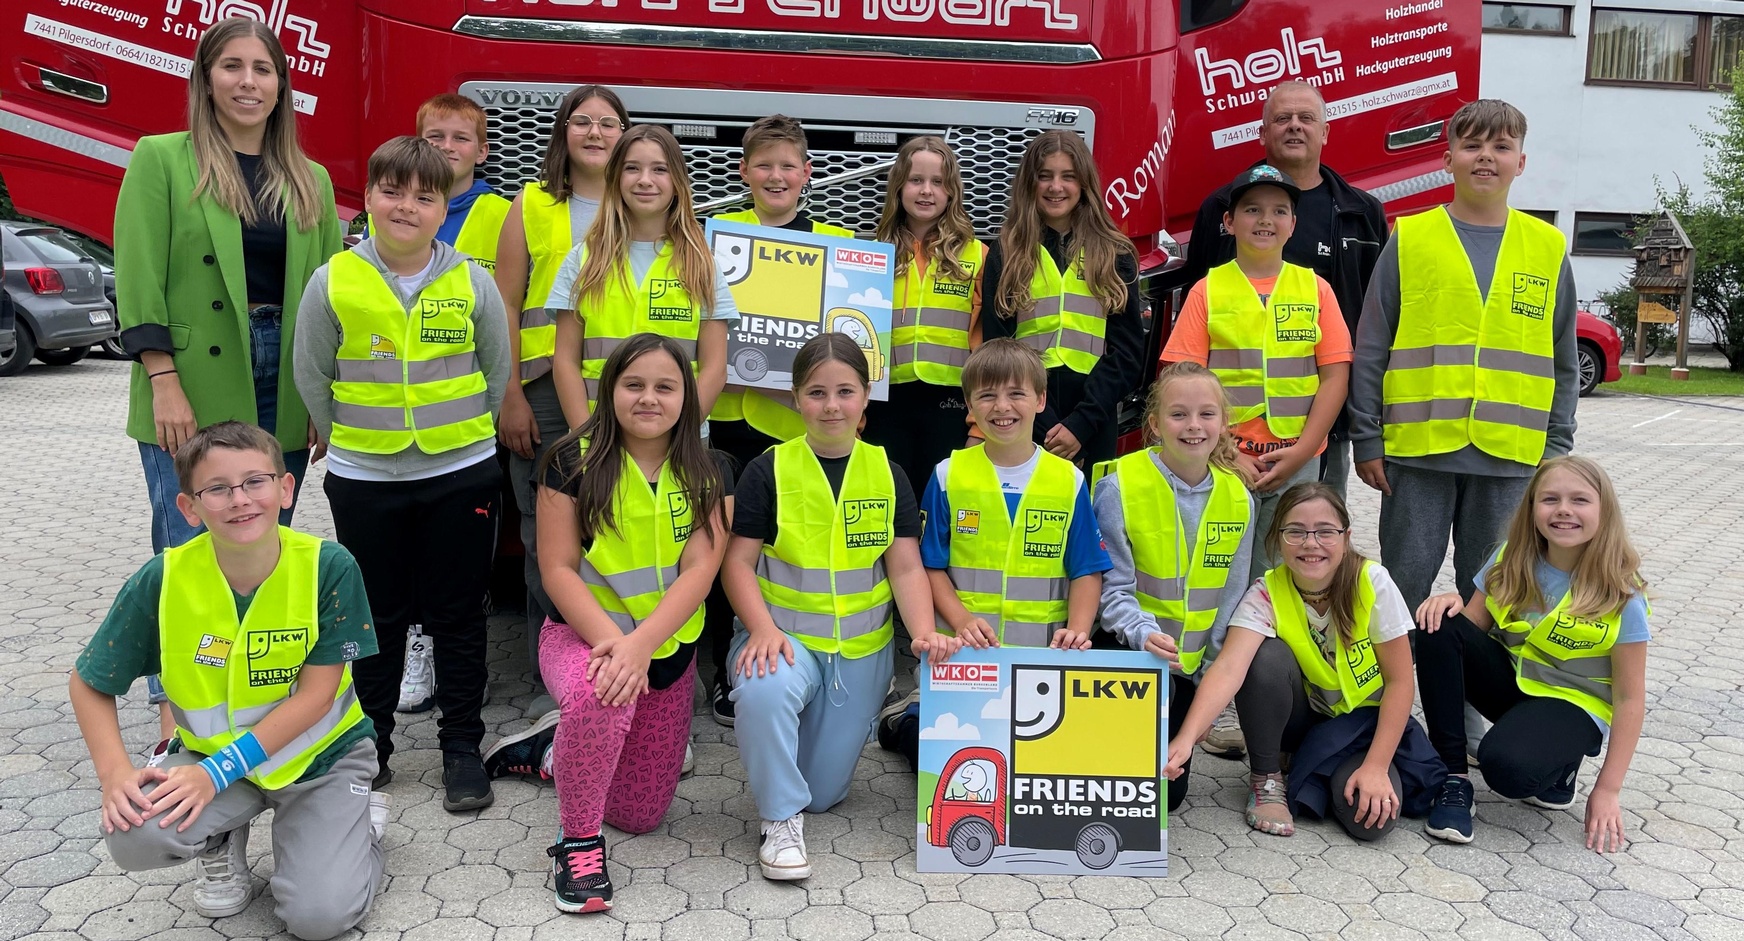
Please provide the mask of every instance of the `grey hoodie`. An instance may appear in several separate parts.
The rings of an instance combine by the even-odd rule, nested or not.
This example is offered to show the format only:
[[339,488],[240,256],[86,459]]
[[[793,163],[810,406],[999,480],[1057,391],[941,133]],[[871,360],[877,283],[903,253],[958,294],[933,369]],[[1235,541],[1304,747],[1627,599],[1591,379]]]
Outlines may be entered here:
[[[1093,506],[1113,568],[1103,575],[1100,615],[1101,626],[1136,650],[1142,650],[1149,636],[1159,630],[1155,617],[1141,609],[1136,596],[1136,569],[1130,535],[1127,529],[1117,474],[1110,473],[1097,482],[1093,497]],[[1206,659],[1214,658],[1222,646],[1230,616],[1248,588],[1246,580],[1252,552],[1254,499],[1249,493],[1249,525],[1241,539],[1229,569],[1229,576],[1220,594]],[[1177,477],[1153,450],[1149,455],[1173,491],[1189,557],[1194,550],[1199,527],[1213,489],[1213,478],[1209,473],[1199,484],[1190,486]],[[1177,664],[1173,672],[1181,674]]]
[[[468,265],[475,302],[473,312],[476,352],[487,381],[487,400],[493,416],[497,415],[512,372],[505,309],[492,277],[463,254],[443,242],[434,242],[435,261],[409,297],[400,287],[399,278],[386,268],[368,239],[349,250],[377,269],[410,315],[410,308],[418,293],[458,265]],[[342,337],[338,319],[329,302],[329,264],[316,270],[303,294],[297,316],[293,363],[296,383],[319,434],[325,440],[330,439],[334,412],[332,385],[337,376],[336,353]],[[494,452],[495,438],[432,456],[414,445],[396,454],[378,455],[333,448],[345,461],[367,470],[393,476],[414,476],[476,455]]]

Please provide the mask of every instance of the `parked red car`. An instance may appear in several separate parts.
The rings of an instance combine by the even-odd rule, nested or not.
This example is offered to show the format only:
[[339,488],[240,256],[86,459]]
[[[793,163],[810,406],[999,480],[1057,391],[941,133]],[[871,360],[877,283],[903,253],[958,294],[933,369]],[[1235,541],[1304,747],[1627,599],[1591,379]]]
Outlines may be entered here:
[[1583,308],[1577,312],[1577,342],[1579,355],[1580,396],[1587,396],[1602,382],[1615,382],[1621,378],[1620,365],[1622,342],[1616,328],[1609,322]]

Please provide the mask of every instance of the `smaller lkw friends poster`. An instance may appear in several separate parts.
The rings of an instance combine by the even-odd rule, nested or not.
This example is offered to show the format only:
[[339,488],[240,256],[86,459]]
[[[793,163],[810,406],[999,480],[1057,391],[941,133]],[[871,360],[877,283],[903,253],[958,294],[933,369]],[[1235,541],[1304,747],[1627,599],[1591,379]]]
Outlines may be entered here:
[[742,317],[728,335],[728,384],[791,392],[793,356],[805,342],[820,332],[840,332],[852,338],[867,355],[873,400],[887,401],[890,366],[894,247],[885,243],[710,219],[705,233]]
[[1167,665],[1142,652],[1003,647],[977,651],[966,648],[945,664],[922,663],[917,810],[917,869],[928,872],[1166,876],[1168,866],[1166,805]]

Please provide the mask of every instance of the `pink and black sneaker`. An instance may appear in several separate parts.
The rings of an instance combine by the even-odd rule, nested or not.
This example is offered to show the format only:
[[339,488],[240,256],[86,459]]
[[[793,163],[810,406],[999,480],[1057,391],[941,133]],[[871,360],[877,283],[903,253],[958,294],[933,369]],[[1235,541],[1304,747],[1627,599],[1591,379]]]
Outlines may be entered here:
[[562,838],[546,851],[554,860],[556,909],[568,913],[598,913],[610,910],[613,890],[605,865],[605,842],[601,834],[583,838]]

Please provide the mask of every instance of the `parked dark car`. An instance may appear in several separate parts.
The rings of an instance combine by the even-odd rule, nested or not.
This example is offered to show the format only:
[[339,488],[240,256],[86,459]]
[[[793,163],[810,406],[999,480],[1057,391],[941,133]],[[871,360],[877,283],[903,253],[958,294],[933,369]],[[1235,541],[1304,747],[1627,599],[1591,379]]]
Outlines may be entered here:
[[15,349],[0,356],[0,377],[21,373],[32,358],[50,365],[69,365],[83,359],[92,346],[114,337],[118,331],[113,306],[105,294],[103,274],[95,259],[57,228],[24,222],[0,222],[0,254],[5,260],[4,288],[15,310]]
[[[96,261],[103,274],[104,292],[119,320],[119,308],[115,288],[114,265],[114,255],[111,247],[91,237],[63,229],[63,233]],[[131,359],[124,351],[117,336],[102,341],[92,352],[109,359]]]
[[[15,315],[14,306],[7,291],[0,290],[0,362],[5,362],[16,348]],[[0,252],[0,283],[4,283],[5,271],[4,255]]]

